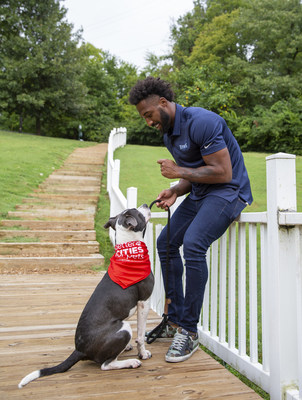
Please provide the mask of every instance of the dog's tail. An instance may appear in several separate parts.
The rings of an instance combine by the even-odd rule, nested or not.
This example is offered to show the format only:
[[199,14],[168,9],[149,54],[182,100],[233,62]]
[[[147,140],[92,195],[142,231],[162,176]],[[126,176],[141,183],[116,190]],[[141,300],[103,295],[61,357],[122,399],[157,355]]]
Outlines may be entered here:
[[56,366],[39,370],[34,371],[23,378],[20,382],[18,386],[20,389],[32,381],[41,377],[47,376],[58,373],[62,373],[68,370],[69,369],[78,362],[85,359],[86,357],[84,354],[76,350],[74,350],[72,354],[64,361]]

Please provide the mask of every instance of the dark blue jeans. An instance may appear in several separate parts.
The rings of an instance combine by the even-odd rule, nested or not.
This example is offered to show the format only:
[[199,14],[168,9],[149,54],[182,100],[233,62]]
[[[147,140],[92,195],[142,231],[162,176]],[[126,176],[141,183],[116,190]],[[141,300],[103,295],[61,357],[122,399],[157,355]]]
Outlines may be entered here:
[[[200,200],[193,200],[188,197],[183,201],[172,216],[170,223],[170,260],[168,274],[168,290],[167,297],[171,299],[171,303],[168,308],[168,312],[169,320],[192,332],[197,332],[197,325],[199,321],[203,300],[205,288],[208,278],[208,270],[206,260],[206,253],[210,245],[224,233],[228,227],[241,212],[247,204],[237,197],[232,203],[220,197],[212,195]],[[157,247],[162,269],[163,278],[166,286],[166,261],[167,227],[165,227],[159,236],[157,242]],[[183,293],[183,286],[182,282],[183,270],[183,265],[179,250],[182,244],[186,270],[186,281],[185,296]]]

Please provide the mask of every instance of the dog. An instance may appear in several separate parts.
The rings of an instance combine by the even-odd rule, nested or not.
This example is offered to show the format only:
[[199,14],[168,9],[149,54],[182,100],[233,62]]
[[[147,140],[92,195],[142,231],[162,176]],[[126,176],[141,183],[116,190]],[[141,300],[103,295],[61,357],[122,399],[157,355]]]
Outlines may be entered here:
[[[141,364],[140,358],[144,360],[151,358],[151,353],[145,347],[145,330],[149,306],[149,299],[152,293],[154,282],[147,250],[143,237],[147,223],[151,217],[151,211],[145,203],[137,209],[133,208],[126,210],[114,217],[110,218],[104,226],[106,228],[112,227],[115,231],[116,244],[115,248],[116,252],[112,258],[108,270],[94,291],[87,303],[79,319],[75,335],[75,349],[67,359],[56,366],[37,370],[29,374],[22,379],[18,386],[22,388],[30,382],[38,378],[64,372],[81,360],[91,360],[101,365],[101,370],[107,370],[127,368],[138,368]],[[137,337],[138,359],[117,360],[118,356],[124,351],[133,348],[130,344],[132,336],[132,331],[129,323],[125,321],[137,311]]]

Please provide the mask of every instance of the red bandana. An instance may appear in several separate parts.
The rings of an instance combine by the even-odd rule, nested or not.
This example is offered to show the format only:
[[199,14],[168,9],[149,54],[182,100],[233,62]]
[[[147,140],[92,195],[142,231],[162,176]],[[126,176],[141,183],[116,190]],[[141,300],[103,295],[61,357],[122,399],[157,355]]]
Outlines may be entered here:
[[121,244],[115,246],[115,254],[111,257],[108,272],[110,278],[124,289],[146,278],[151,272],[151,266],[147,247],[143,241],[133,241]]

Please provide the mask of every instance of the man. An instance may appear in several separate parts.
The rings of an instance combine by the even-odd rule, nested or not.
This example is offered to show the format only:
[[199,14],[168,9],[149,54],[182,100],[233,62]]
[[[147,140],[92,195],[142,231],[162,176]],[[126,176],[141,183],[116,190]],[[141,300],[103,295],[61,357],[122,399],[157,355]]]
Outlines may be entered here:
[[[167,178],[180,180],[177,184],[171,188],[162,191],[158,196],[158,207],[165,209],[173,204],[179,195],[189,194],[172,215],[170,223],[170,253],[169,280],[167,298],[171,299],[168,309],[168,324],[160,337],[175,337],[166,355],[167,362],[177,362],[187,360],[198,347],[198,335],[197,326],[200,316],[208,273],[206,258],[206,253],[210,245],[221,236],[247,205],[252,203],[252,195],[248,176],[241,151],[237,142],[223,118],[214,113],[202,108],[192,107],[185,108],[173,102],[174,94],[169,83],[159,78],[150,77],[139,82],[130,90],[129,102],[136,106],[139,113],[146,121],[149,126],[157,128],[163,135],[164,143],[176,161],[166,159],[158,160],[162,175]],[[166,261],[166,227],[157,239],[157,247],[163,273],[165,277]],[[182,283],[183,265],[179,250],[182,244],[186,270],[186,287],[184,296]]]

